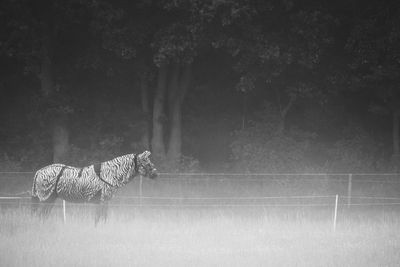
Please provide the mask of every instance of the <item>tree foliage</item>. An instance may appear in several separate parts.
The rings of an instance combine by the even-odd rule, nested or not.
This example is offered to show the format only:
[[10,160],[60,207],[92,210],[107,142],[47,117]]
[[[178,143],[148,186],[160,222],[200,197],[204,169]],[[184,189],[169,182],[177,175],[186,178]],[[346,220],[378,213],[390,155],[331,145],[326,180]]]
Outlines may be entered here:
[[[399,5],[393,1],[383,4],[379,1],[351,5],[345,1],[330,3],[318,1],[191,0],[125,1],[89,0],[55,1],[5,0],[0,3],[0,20],[3,26],[0,30],[1,88],[10,105],[4,99],[1,106],[0,134],[3,165],[15,169],[36,167],[49,161],[56,146],[57,127],[63,127],[69,149],[67,161],[80,165],[109,158],[118,154],[151,147],[154,155],[164,157],[166,170],[198,169],[199,162],[232,167],[247,171],[294,172],[318,170],[335,171],[369,171],[387,168],[385,163],[392,154],[400,155],[398,120],[400,113],[399,74],[400,46]],[[63,125],[51,128],[58,120]],[[6,114],[16,114],[13,121]]]

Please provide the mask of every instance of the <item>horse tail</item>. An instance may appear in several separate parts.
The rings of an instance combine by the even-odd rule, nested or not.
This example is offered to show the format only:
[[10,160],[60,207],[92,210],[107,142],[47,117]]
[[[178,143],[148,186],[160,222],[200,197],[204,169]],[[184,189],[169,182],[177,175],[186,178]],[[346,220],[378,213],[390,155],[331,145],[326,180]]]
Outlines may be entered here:
[[35,196],[37,198],[36,184],[37,180],[38,172],[36,172],[34,177],[33,182],[31,194],[32,200]]
[[38,172],[36,172],[34,177],[33,182],[31,194],[31,214],[36,214],[39,207],[39,204],[40,200],[37,194],[36,187],[36,182],[38,174]]

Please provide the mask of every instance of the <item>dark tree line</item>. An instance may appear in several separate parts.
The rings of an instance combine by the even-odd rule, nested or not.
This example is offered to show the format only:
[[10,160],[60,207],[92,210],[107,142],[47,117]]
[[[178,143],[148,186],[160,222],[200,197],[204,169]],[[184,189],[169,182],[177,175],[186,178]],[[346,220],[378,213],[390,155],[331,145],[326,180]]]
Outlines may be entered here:
[[52,161],[85,164],[134,150],[151,149],[156,160],[165,170],[196,169],[200,160],[202,166],[245,170],[292,171],[358,171],[397,170],[400,158],[399,123],[399,43],[400,33],[399,4],[395,1],[338,1],[334,2],[275,0],[270,1],[242,0],[201,1],[197,0],[158,1],[54,0],[39,1],[25,0],[7,0],[0,3],[0,34],[2,106],[1,110],[2,168],[34,168]]

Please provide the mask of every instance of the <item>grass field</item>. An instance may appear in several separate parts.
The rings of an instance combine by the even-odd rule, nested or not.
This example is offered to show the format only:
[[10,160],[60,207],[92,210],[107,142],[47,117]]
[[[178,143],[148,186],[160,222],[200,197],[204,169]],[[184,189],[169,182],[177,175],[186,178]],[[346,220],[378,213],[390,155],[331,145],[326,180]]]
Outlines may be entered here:
[[66,224],[62,222],[61,210],[56,208],[49,219],[43,222],[39,219],[31,216],[29,210],[21,208],[0,209],[0,266],[248,266],[397,266],[400,262],[400,215],[396,213],[387,214],[379,219],[367,220],[353,218],[340,220],[335,234],[332,230],[332,222],[329,217],[316,219],[303,212],[282,216],[280,211],[269,212],[264,210],[249,213],[245,210],[185,209],[160,209],[112,210],[107,223],[95,227],[90,211],[69,212]]
[[[92,206],[67,206],[67,222],[63,224],[60,206],[56,207],[48,220],[44,221],[30,215],[29,205],[0,202],[0,266],[212,266],[400,266],[400,205],[374,206],[356,206],[346,210],[346,199],[341,197],[338,218],[337,231],[333,234],[332,225],[334,194],[346,195],[347,183],[326,179],[318,180],[284,181],[232,179],[189,179],[175,179],[143,180],[143,196],[172,196],[178,199],[143,199],[143,204],[212,204],[218,201],[201,197],[256,197],[273,196],[328,195],[328,198],[295,199],[287,198],[255,200],[218,200],[219,204],[290,205],[285,207],[216,207],[162,208],[136,207],[131,204],[138,204],[137,199],[115,199],[110,206],[109,222],[94,227]],[[353,182],[354,195],[397,197],[398,188],[391,185],[391,190],[374,182],[362,188],[359,183]],[[139,180],[135,180],[119,191],[119,196],[137,197],[139,193]],[[29,190],[32,178],[27,177],[24,187],[15,178],[15,188],[10,188],[10,183],[1,188],[5,194]],[[385,200],[364,199],[353,199],[355,205],[369,202],[378,203]],[[200,197],[196,201],[181,198]],[[321,206],[309,207],[310,203]],[[130,206],[118,207],[122,203]],[[395,199],[385,201],[399,202]]]

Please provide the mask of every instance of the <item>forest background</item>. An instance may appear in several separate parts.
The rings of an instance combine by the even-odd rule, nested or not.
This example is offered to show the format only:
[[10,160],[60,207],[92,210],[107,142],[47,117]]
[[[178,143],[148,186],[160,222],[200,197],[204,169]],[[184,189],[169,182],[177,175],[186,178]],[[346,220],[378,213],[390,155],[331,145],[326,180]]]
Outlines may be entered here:
[[252,0],[141,0],[137,1],[75,0],[5,0],[0,2],[0,171],[31,171],[53,162],[82,166],[109,159],[124,154],[150,149],[159,169],[167,171],[297,172],[365,172],[398,171],[400,164],[399,119],[400,111],[400,3],[396,1],[301,1],[279,0],[264,1]]

